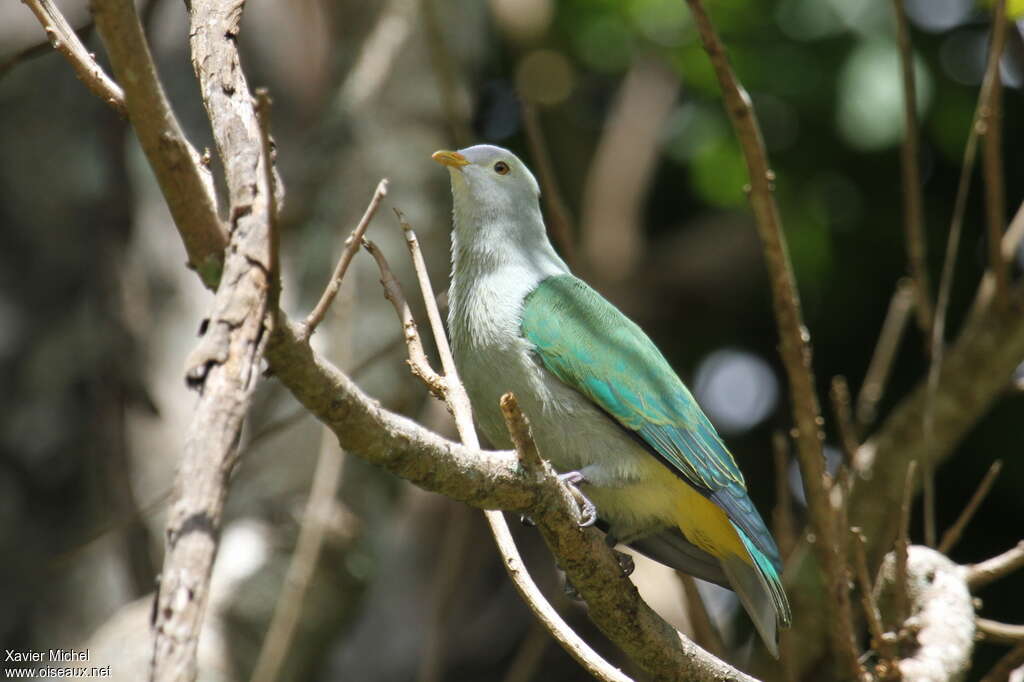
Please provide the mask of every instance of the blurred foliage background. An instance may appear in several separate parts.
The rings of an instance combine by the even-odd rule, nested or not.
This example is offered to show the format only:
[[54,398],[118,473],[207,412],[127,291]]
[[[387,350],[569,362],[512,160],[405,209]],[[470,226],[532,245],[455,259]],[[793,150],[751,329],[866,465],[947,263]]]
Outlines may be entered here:
[[[343,240],[382,176],[392,178],[391,194],[370,231],[412,287],[391,207],[401,208],[418,229],[439,289],[447,274],[448,176],[428,160],[434,149],[485,141],[509,147],[536,169],[523,110],[534,111],[565,206],[575,267],[651,334],[695,393],[736,454],[763,514],[775,504],[770,436],[791,423],[764,267],[743,191],[747,173],[683,0],[386,0],[249,1],[240,39],[250,84],[268,86],[275,100],[274,132],[287,195],[283,227],[286,307],[305,312],[320,292]],[[0,640],[5,648],[91,647],[95,664],[111,663],[118,679],[139,680],[149,655],[146,619],[162,548],[163,513],[192,401],[180,374],[209,298],[192,272],[130,128],[81,87],[22,4],[0,6],[0,463]],[[822,398],[836,373],[859,389],[895,286],[906,271],[899,160],[903,108],[892,4],[886,0],[713,0],[708,7],[759,115],[777,179],[776,190],[814,350],[814,367]],[[287,680],[585,680],[575,664],[539,632],[503,574],[478,513],[427,494],[347,456],[328,542],[304,606],[300,635],[288,659]],[[232,492],[202,658],[203,679],[248,679],[287,565],[319,447],[336,447],[272,380],[259,389]],[[967,136],[989,44],[989,9],[970,0],[905,0],[914,48],[929,271],[937,283]],[[1002,476],[952,558],[963,563],[987,558],[1018,542],[1023,514],[1022,392],[1009,390],[937,473],[938,528],[950,525],[994,458],[1006,461]],[[450,435],[448,418],[405,370],[397,325],[380,294],[373,265],[360,257],[317,344],[383,403]],[[212,143],[189,61],[186,17],[181,3],[143,0],[141,9],[165,85],[190,138],[199,148]],[[1008,211],[1024,200],[1021,86],[1024,81],[1024,24],[1011,22],[1001,73],[1005,85],[1004,148]],[[949,337],[954,335],[985,267],[984,212],[977,178],[968,205],[950,312]],[[879,420],[925,375],[924,339],[911,322],[880,408]],[[679,586],[671,574],[641,563],[636,579],[654,607],[685,629]],[[1024,620],[1021,577],[989,587],[981,614],[1011,623]],[[711,587],[705,594],[720,625],[741,645],[751,634],[731,595]],[[559,579],[533,530],[517,531],[537,578],[557,599]],[[85,1],[58,2],[103,62]],[[576,605],[558,600],[567,617],[594,641],[602,641]],[[974,673],[980,677],[1002,649],[980,644]],[[828,451],[838,460],[837,438],[829,425]],[[795,472],[789,488],[797,505],[802,495]]]

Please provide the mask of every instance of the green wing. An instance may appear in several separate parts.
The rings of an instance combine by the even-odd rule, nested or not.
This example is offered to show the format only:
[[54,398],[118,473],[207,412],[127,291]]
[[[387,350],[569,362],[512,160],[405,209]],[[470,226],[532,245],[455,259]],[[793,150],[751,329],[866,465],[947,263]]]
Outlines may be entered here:
[[543,366],[563,382],[589,398],[626,429],[635,433],[682,478],[718,504],[778,568],[778,551],[757,510],[748,497],[743,475],[707,417],[657,348],[641,329],[589,286],[572,275],[560,275],[545,279],[524,300],[522,334],[532,343]]

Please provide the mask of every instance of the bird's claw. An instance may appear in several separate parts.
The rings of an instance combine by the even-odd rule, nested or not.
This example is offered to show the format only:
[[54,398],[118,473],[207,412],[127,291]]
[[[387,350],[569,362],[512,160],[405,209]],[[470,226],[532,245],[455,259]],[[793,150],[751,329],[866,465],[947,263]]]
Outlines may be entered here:
[[529,514],[524,513],[520,515],[520,522],[523,526],[530,527],[536,527],[536,523],[533,519]]
[[624,577],[627,577],[631,575],[635,569],[635,564],[633,558],[630,554],[613,549],[612,551],[623,573]]
[[580,508],[581,518],[579,524],[581,528],[588,527],[594,524],[597,519],[597,511],[596,507],[583,493],[579,488],[578,485],[587,481],[580,471],[571,471],[558,475],[558,479],[567,486],[575,498]]

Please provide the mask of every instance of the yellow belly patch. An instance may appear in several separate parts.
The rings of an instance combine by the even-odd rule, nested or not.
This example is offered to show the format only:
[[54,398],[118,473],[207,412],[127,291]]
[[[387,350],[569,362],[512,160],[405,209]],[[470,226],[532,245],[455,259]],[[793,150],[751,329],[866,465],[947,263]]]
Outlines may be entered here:
[[676,479],[676,493],[675,520],[681,532],[692,543],[713,556],[720,558],[727,554],[734,554],[749,562],[748,554],[737,532],[722,509],[682,480]]

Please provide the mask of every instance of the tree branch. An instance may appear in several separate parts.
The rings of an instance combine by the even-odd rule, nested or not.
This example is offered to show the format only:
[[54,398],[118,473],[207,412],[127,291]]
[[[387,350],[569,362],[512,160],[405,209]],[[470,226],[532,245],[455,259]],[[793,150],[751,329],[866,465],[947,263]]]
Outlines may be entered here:
[[[1024,318],[1019,311],[1024,302],[1024,282],[1011,287],[1009,305],[1001,310],[991,304],[993,287],[987,275],[972,312],[955,343],[948,349],[933,400],[934,420],[933,437],[925,440],[923,433],[928,387],[925,378],[896,406],[874,434],[859,447],[853,463],[854,484],[850,500],[850,523],[861,527],[868,541],[869,565],[874,565],[892,544],[898,529],[890,510],[899,508],[903,493],[904,471],[909,461],[930,459],[936,466],[950,456],[961,439],[1005,389],[1008,379],[1024,357]],[[825,653],[825,624],[821,618],[823,593],[816,589],[801,589],[794,635],[801,644],[795,655],[800,659],[793,663],[801,675]],[[804,587],[818,584],[816,561],[804,543],[794,552],[787,568],[789,584]],[[1023,218],[1018,231],[1011,227],[1003,241],[1004,255],[1012,250],[1010,246],[1018,232],[1024,234]]]
[[361,245],[364,235],[382,200],[387,195],[388,181],[386,178],[380,181],[361,219],[346,241],[341,255],[330,279],[318,302],[308,316],[303,324],[302,338],[308,341],[320,323],[324,318],[338,291],[342,280],[354,255]]
[[1008,624],[984,618],[976,618],[976,627],[978,632],[985,641],[1002,644],[1016,645],[1024,641],[1024,625]]
[[703,44],[709,56],[723,94],[726,110],[742,149],[750,177],[749,200],[755,216],[769,274],[775,316],[779,331],[780,353],[788,377],[796,435],[797,454],[807,499],[810,520],[815,538],[814,549],[828,583],[829,598],[825,605],[830,614],[828,621],[839,670],[850,671],[858,667],[856,659],[850,660],[848,654],[853,650],[851,621],[852,615],[845,566],[839,564],[838,542],[833,521],[834,513],[828,498],[829,483],[826,477],[822,448],[822,420],[819,402],[815,390],[811,359],[810,335],[803,323],[800,304],[777,206],[773,195],[774,173],[769,167],[761,131],[748,95],[738,81],[726,57],[725,50],[700,0],[687,0]]
[[151,675],[153,682],[193,680],[197,677],[196,652],[219,535],[220,522],[230,474],[237,461],[237,443],[274,317],[267,304],[274,286],[270,278],[275,271],[272,226],[276,202],[269,157],[251,95],[240,67],[236,39],[242,4],[224,7],[214,0],[194,0],[191,4],[191,41],[193,62],[224,166],[230,201],[231,236],[223,271],[204,337],[187,362],[189,383],[202,393],[185,441],[185,450],[167,523],[167,548],[153,627],[155,633]]
[[989,584],[1019,569],[1024,567],[1024,539],[1013,548],[991,559],[975,564],[967,566],[967,583],[972,591],[976,591]]
[[934,312],[927,266],[927,252],[924,225],[922,187],[919,163],[919,140],[914,63],[907,21],[903,8],[903,0],[893,0],[893,8],[896,20],[903,88],[904,118],[904,136],[901,148],[901,161],[903,209],[908,266],[912,284],[918,325],[927,339],[933,327]]
[[196,270],[206,287],[215,288],[220,280],[227,235],[218,213],[212,178],[206,163],[185,138],[160,83],[141,24],[131,0],[93,0],[93,12],[97,28],[106,48],[115,76],[122,85],[129,118],[159,185],[186,249],[189,266]]
[[121,116],[127,116],[128,112],[125,104],[123,91],[104,71],[85,47],[74,30],[51,0],[22,0],[35,15],[42,26],[52,47],[63,55],[71,65],[79,79],[85,84],[88,89],[110,106]]
[[1009,279],[1007,264],[1003,258],[1000,247],[1005,220],[1006,202],[1002,156],[1002,97],[1003,91],[999,64],[1005,46],[1007,17],[1005,0],[995,0],[989,63],[986,75],[988,88],[982,101],[978,119],[979,135],[983,136],[982,157],[982,168],[985,190],[985,204],[989,259],[989,268],[994,275],[996,304],[1005,305]]
[[1002,468],[1002,460],[995,460],[992,464],[966,506],[954,523],[943,535],[938,547],[939,551],[944,554],[948,554],[960,538],[963,532],[986,497],[994,484]]
[[907,321],[909,313],[914,304],[914,282],[907,278],[903,278],[898,282],[894,292],[863,382],[856,401],[856,412],[857,422],[864,428],[875,421],[877,405],[883,394]]

